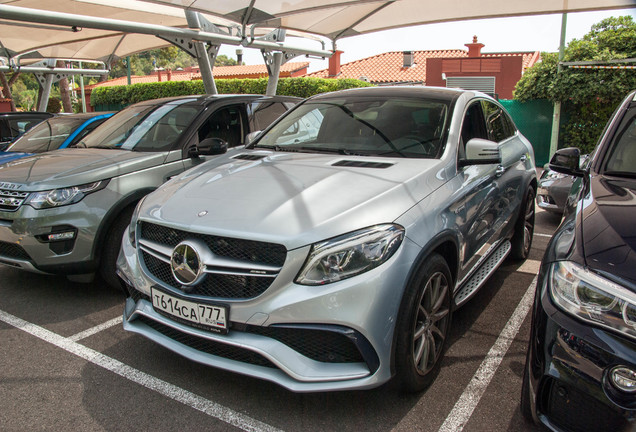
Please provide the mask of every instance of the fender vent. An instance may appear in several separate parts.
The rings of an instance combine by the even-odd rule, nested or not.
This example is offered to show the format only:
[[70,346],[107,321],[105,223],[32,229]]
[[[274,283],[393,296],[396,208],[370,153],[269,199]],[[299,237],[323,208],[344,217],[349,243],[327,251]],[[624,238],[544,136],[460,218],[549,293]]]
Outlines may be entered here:
[[353,167],[364,168],[385,169],[394,165],[391,163],[371,162],[363,161],[347,160],[343,160],[335,163],[331,166],[338,166]]
[[259,160],[265,157],[266,157],[266,155],[252,154],[240,154],[232,158],[234,159],[247,160]]

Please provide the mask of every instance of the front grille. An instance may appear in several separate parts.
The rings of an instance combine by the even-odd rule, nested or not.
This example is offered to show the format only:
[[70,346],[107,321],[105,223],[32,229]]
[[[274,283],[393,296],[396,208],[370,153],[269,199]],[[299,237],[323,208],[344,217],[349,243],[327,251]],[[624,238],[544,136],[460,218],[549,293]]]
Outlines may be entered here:
[[238,239],[208,235],[183,231],[145,222],[141,223],[141,238],[150,240],[170,247],[174,247],[181,242],[187,239],[202,239],[208,246],[213,254],[218,256],[241,260],[256,263],[278,266],[282,266],[286,257],[286,250],[284,246],[277,244]]
[[[550,379],[544,388],[544,406],[540,408],[555,425],[573,432],[594,432],[602,430],[612,430],[616,431],[628,429],[628,424],[618,412],[591,396],[572,387]],[[599,395],[603,393],[599,390]]]
[[27,192],[22,192],[11,190],[0,189],[0,210],[9,211],[15,211],[21,206],[28,196],[30,194]]
[[202,352],[212,355],[254,365],[275,368],[276,366],[263,356],[252,351],[242,348],[229,345],[182,333],[172,328],[143,316],[137,318],[150,327],[173,340],[177,342]]
[[1,257],[17,259],[21,260],[30,261],[31,259],[27,252],[19,245],[17,244],[5,242],[0,241],[0,255]]
[[[272,277],[245,276],[226,274],[207,274],[200,283],[188,289],[188,294],[193,295],[230,299],[247,299],[256,297],[261,294],[270,286],[273,281]],[[142,256],[147,269],[156,278],[162,282],[175,288],[180,288],[173,276],[171,271],[170,264],[163,261],[142,250]]]

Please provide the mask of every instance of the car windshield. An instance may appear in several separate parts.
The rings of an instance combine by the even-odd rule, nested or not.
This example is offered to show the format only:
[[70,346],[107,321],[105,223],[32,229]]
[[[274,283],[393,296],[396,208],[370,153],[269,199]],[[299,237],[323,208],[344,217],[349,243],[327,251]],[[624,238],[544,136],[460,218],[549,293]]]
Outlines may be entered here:
[[68,117],[54,117],[37,124],[12,144],[7,150],[11,152],[38,153],[56,149],[81,125],[86,121],[86,118]]
[[614,143],[610,151],[605,168],[605,174],[612,175],[630,177],[636,177],[636,108],[632,108],[627,114],[623,120],[614,140]]
[[441,154],[450,116],[448,102],[428,99],[376,97],[311,100],[297,107],[265,134],[253,148],[263,148],[281,151],[328,152],[350,155],[422,158],[437,158]]
[[97,128],[79,143],[77,147],[118,149],[151,152],[167,151],[171,149],[199,112],[201,108],[199,106],[187,105],[194,99],[183,99],[185,100],[174,101],[161,105],[138,105],[127,108],[116,114]]

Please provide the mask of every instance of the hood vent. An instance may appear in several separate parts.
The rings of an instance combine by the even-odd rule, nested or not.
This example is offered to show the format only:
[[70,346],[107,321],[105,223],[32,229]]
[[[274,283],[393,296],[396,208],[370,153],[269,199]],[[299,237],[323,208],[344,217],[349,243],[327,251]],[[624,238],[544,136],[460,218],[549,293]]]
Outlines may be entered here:
[[351,167],[364,168],[385,169],[394,165],[391,163],[372,162],[351,160],[343,160],[335,163],[331,166],[338,166]]
[[262,159],[268,155],[256,154],[240,154],[236,156],[231,159],[249,160],[253,160],[251,161]]

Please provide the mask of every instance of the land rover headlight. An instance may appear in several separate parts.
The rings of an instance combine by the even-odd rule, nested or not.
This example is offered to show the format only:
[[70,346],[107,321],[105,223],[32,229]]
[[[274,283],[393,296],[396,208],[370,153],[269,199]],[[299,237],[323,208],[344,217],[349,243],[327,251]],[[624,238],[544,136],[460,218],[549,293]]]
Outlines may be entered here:
[[76,203],[82,200],[87,195],[104,188],[107,184],[109,180],[100,181],[72,187],[57,189],[47,191],[35,192],[31,194],[26,203],[36,209],[44,209],[62,206]]
[[296,283],[304,285],[323,285],[352,277],[377,267],[387,261],[398,249],[404,237],[404,228],[397,225],[387,224],[367,228],[324,241],[313,245],[306,262],[296,279]]
[[565,311],[587,322],[618,331],[631,337],[636,337],[636,294],[619,285],[592,272],[573,262],[565,261],[552,264],[549,271],[549,290],[552,298],[557,305]]

